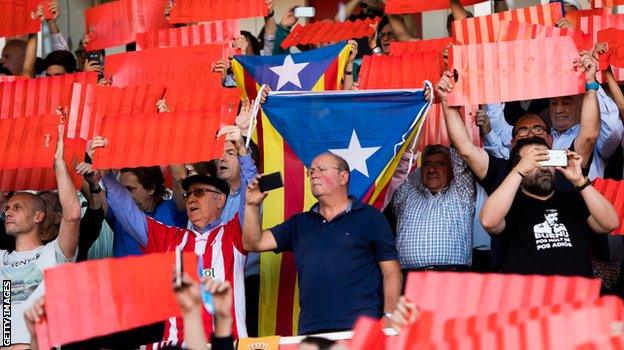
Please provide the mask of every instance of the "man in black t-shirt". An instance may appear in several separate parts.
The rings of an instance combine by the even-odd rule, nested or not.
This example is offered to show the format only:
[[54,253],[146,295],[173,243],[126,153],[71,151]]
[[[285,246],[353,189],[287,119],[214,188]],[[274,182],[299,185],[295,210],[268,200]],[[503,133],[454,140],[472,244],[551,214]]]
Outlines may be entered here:
[[[480,215],[480,220],[487,232],[493,235],[500,235],[504,251],[503,272],[526,274],[592,276],[590,257],[589,237],[592,231],[598,233],[608,233],[619,226],[618,216],[612,205],[598,192],[591,186],[591,182],[583,175],[581,168],[582,157],[573,151],[568,151],[568,165],[564,167],[551,167],[543,166],[539,163],[549,159],[548,153],[549,147],[543,138],[535,137],[519,140],[513,150],[510,158],[513,169],[485,202]],[[555,169],[576,187],[576,191],[562,191],[555,187]]]

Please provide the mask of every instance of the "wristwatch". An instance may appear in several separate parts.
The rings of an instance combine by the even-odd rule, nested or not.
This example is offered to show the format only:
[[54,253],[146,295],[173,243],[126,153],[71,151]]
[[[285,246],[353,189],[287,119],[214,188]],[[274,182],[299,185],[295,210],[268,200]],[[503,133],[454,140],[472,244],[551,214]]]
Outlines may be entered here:
[[585,87],[586,91],[593,90],[598,90],[600,86],[600,84],[598,82],[594,81],[595,82],[587,83],[586,82]]
[[585,177],[585,182],[582,184],[575,187],[579,190],[577,191],[581,191],[590,185],[591,185],[591,182],[588,177]]
[[385,317],[389,319],[393,319],[393,314],[389,312],[385,312],[383,315],[383,317]]

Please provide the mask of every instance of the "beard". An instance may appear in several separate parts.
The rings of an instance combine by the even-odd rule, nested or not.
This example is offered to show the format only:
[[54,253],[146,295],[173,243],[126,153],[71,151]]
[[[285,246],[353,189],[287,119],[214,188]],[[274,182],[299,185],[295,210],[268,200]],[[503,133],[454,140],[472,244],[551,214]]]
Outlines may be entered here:
[[544,196],[548,195],[553,191],[555,182],[554,175],[546,170],[539,170],[524,178],[521,183],[523,189],[528,192],[535,195],[540,196]]

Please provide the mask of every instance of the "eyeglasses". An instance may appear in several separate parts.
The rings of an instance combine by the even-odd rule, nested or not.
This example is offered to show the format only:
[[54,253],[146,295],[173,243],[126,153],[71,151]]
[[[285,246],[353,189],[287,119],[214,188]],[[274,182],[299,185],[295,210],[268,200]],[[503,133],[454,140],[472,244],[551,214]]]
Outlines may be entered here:
[[539,125],[535,125],[530,128],[526,127],[522,127],[517,129],[515,134],[520,137],[526,137],[531,132],[535,135],[542,135],[545,131],[546,133],[546,128],[543,126]]
[[381,32],[380,31],[379,36],[382,40],[383,38],[387,38],[391,39],[394,38],[394,35],[392,31],[387,31],[389,32]]
[[341,169],[337,167],[323,166],[317,166],[319,167],[314,168],[316,167],[309,168],[307,171],[307,175],[310,176],[314,174],[316,172],[324,173],[331,169],[341,170]]
[[191,195],[191,194],[195,196],[197,198],[201,198],[207,192],[209,192],[217,194],[222,194],[221,192],[207,188],[198,188],[196,189],[187,191],[183,193],[183,198],[186,202]]

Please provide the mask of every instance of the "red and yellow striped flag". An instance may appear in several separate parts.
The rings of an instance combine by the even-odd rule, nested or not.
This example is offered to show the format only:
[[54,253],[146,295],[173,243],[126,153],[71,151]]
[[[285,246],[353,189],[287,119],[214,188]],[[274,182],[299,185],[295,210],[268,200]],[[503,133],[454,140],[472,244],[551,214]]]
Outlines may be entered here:
[[[232,61],[232,66],[237,83],[244,97],[255,98],[261,84],[267,84],[273,90],[307,90],[314,91],[337,90],[341,88],[344,71],[350,51],[350,47],[345,42],[297,54],[277,56],[236,56]],[[281,223],[294,215],[310,208],[316,201],[311,193],[305,173],[305,167],[271,124],[263,113],[257,129],[257,141],[263,152],[264,173],[282,172],[284,180],[284,187],[275,191],[264,201],[263,216],[263,228],[269,228]],[[297,280],[296,269],[292,253],[275,254],[271,252],[261,254],[260,267],[260,287],[259,336],[276,335],[286,336],[297,334],[299,313]],[[279,74],[281,66],[298,70],[297,78],[284,82],[284,77]]]

